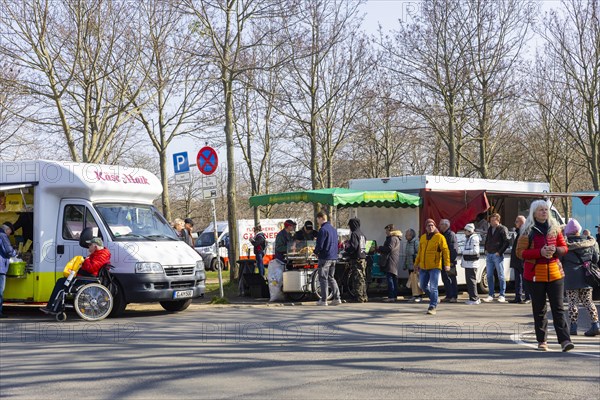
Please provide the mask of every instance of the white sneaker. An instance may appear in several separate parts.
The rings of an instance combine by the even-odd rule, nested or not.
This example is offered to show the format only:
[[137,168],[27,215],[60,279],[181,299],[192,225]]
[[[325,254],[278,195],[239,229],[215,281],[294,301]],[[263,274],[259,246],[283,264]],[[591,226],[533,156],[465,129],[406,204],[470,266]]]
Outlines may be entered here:
[[483,299],[481,299],[485,302],[491,302],[495,299],[491,296],[489,296]]
[[331,301],[331,305],[338,305],[342,304],[342,300],[340,299],[335,299]]
[[328,306],[328,305],[327,301],[318,300],[316,304],[318,306]]
[[465,301],[465,304],[470,305],[479,305],[481,303],[480,299],[478,299],[474,301],[473,300],[469,300]]
[[505,296],[499,296],[497,301],[501,303],[505,303],[506,301]]

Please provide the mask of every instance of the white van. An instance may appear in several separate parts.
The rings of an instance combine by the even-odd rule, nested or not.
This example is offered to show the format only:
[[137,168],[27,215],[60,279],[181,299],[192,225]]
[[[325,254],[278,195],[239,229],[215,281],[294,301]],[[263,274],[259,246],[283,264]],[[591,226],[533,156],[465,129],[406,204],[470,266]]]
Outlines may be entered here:
[[[186,309],[194,298],[203,296],[205,289],[205,272],[201,257],[189,246],[178,239],[175,232],[152,203],[162,192],[162,185],[156,176],[146,170],[116,166],[39,160],[38,161],[0,162],[0,221],[16,222],[14,240],[17,247],[22,243],[23,258],[27,263],[26,273],[19,276],[8,276],[4,295],[5,301],[33,303],[46,302],[66,263],[76,255],[87,256],[87,250],[79,246],[79,239],[86,228],[103,239],[105,246],[111,253],[112,272],[121,288],[113,306],[112,316],[121,314],[129,302],[159,302],[167,311],[180,311]],[[33,245],[26,251],[28,241]]]
[[[541,198],[550,191],[550,184],[542,182],[529,182],[424,175],[420,176],[406,176],[383,178],[357,179],[349,180],[349,188],[357,190],[391,190],[421,196],[422,206],[415,208],[387,208],[373,207],[356,209],[356,215],[361,221],[361,229],[368,239],[383,243],[385,239],[384,227],[391,223],[404,232],[409,228],[413,228],[419,237],[424,231],[423,224],[426,218],[432,218],[438,223],[441,218],[449,219],[452,224],[452,229],[456,232],[459,246],[458,269],[457,284],[465,284],[464,272],[460,266],[462,250],[465,240],[463,229],[466,224],[476,219],[477,215],[483,212],[498,212],[501,216],[501,223],[509,229],[511,238],[515,236],[514,223],[516,216],[521,215],[527,216],[529,207],[533,200]],[[481,244],[481,256],[477,275],[480,293],[488,293],[487,277],[485,271],[485,259],[482,239]],[[511,246],[504,254],[505,281],[514,281],[514,274],[510,266],[510,256]],[[564,220],[553,206],[551,211],[561,224]],[[400,271],[399,278],[408,279],[408,271]]]

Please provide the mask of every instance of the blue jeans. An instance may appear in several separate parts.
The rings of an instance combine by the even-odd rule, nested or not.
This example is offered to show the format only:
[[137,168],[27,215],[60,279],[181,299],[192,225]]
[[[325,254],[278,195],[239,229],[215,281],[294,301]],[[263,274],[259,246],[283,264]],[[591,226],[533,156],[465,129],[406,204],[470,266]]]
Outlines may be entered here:
[[397,276],[391,273],[387,272],[386,274],[387,278],[388,294],[388,298],[395,299],[397,298],[398,290],[398,281]]
[[5,290],[6,279],[6,275],[4,274],[0,274],[0,315],[2,315],[3,296],[4,288]]
[[434,269],[428,270],[420,269],[420,284],[421,288],[430,299],[429,307],[437,307],[438,301],[438,286],[441,270],[439,269]]
[[256,264],[258,268],[259,273],[261,276],[265,276],[264,275],[265,270],[263,260],[264,255],[263,253],[259,253],[255,255],[256,259]]
[[445,270],[441,270],[442,282],[444,283],[444,287],[447,300],[452,298],[456,299],[458,295],[457,282],[457,275],[449,276]]
[[[520,301],[526,300],[530,300],[530,295],[526,287],[523,283],[523,271],[521,271],[515,268],[514,270],[515,282],[515,298]],[[524,300],[523,297],[523,293],[524,295]]]
[[504,259],[503,255],[498,256],[494,253],[492,254],[486,254],[486,268],[489,291],[489,296],[493,297],[495,288],[494,275],[494,269],[497,272],[499,280],[500,291],[499,296],[505,296],[506,283],[505,280],[503,263]]
[[317,270],[319,280],[321,296],[321,301],[327,301],[328,295],[328,286],[331,285],[333,293],[333,299],[340,300],[340,294],[338,286],[334,276],[335,272],[336,260],[319,260],[318,263],[318,272]]

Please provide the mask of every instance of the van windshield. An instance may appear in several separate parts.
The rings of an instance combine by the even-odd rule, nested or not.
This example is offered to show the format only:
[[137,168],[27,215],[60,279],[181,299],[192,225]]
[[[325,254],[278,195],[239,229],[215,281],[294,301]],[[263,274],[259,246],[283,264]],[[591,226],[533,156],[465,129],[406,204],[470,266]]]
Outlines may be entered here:
[[[214,231],[210,231],[212,232],[204,232],[200,235],[196,241],[196,243],[195,247],[206,247],[211,246],[215,244],[215,240]],[[218,232],[218,236],[220,237],[221,236],[223,232]]]
[[96,204],[95,207],[109,230],[114,240],[119,241],[155,241],[178,240],[175,232],[173,229],[155,207],[148,205],[116,204]]

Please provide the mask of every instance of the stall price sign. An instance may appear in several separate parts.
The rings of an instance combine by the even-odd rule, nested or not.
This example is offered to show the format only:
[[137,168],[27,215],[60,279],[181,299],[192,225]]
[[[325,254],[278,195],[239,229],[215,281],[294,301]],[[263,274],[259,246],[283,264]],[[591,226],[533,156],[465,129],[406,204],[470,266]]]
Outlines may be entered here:
[[218,164],[218,156],[214,148],[208,146],[204,146],[198,153],[197,158],[197,166],[201,173],[205,175],[212,175],[216,171]]

